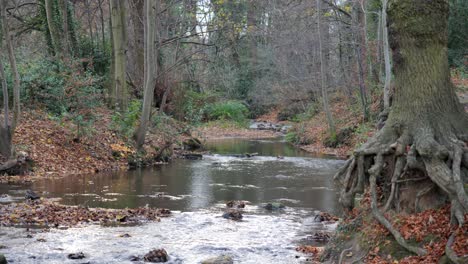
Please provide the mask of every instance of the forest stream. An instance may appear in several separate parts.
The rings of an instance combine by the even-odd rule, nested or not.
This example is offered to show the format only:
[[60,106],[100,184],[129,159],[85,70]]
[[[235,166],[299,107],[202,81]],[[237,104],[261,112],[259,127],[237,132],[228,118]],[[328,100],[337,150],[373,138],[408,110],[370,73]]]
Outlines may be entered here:
[[[21,228],[1,227],[0,232],[0,253],[4,253],[10,263],[140,263],[130,261],[132,256],[141,256],[154,248],[163,248],[168,252],[170,259],[168,263],[199,263],[208,258],[223,255],[230,255],[236,263],[303,263],[306,257],[295,251],[295,246],[302,244],[321,245],[311,238],[312,234],[332,232],[337,224],[314,221],[315,216],[321,211],[337,213],[337,196],[333,184],[332,177],[343,161],[327,157],[316,157],[297,149],[282,140],[223,139],[208,142],[207,147],[211,154],[205,155],[202,160],[176,160],[168,164],[153,168],[115,173],[108,175],[86,175],[79,177],[68,177],[57,180],[42,180],[26,185],[0,185],[0,193],[9,194],[0,202],[23,201],[25,192],[29,188],[46,197],[58,198],[62,204],[109,208],[132,208],[144,206],[168,208],[174,213],[161,221],[132,226],[106,227],[95,225],[63,229],[37,230],[28,230]],[[243,200],[248,202],[241,221],[234,221],[221,218],[226,208],[225,203],[231,200]],[[265,203],[282,203],[285,209],[269,211],[263,208]],[[69,260],[66,255],[82,251],[87,258],[80,260]],[[239,155],[246,153],[259,153],[250,158]],[[27,238],[32,232],[34,238]]]

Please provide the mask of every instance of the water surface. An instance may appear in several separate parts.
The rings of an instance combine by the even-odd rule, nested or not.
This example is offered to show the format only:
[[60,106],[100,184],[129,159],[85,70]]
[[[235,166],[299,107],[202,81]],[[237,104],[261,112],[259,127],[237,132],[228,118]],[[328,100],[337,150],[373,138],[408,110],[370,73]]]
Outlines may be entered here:
[[[0,185],[0,193],[7,193],[9,199],[23,199],[25,189],[31,188],[47,197],[60,197],[62,203],[74,205],[86,205],[92,207],[120,208],[144,206],[165,207],[174,211],[174,215],[160,222],[131,227],[106,228],[97,226],[56,230],[35,234],[33,239],[27,239],[25,229],[5,228],[0,229],[0,244],[7,247],[0,250],[13,263],[79,263],[66,259],[66,254],[82,251],[87,255],[86,262],[95,263],[128,263],[131,255],[141,255],[154,248],[163,247],[170,253],[172,263],[197,263],[211,256],[226,254],[233,256],[237,263],[300,263],[303,258],[296,258],[295,245],[306,240],[315,232],[329,232],[335,226],[314,222],[314,216],[319,211],[336,212],[337,199],[332,180],[333,174],[343,162],[339,160],[314,157],[280,140],[250,140],[230,139],[211,142],[207,145],[211,153],[199,161],[179,160],[155,168],[115,173],[107,175],[88,175],[69,177],[58,180],[42,180],[27,186]],[[223,219],[221,215],[225,209],[224,203],[230,200],[246,200],[250,204],[245,208],[243,221],[239,222]],[[287,208],[279,212],[270,212],[262,208],[263,203],[282,202]],[[246,153],[259,153],[254,158],[241,157]],[[131,234],[130,238],[118,237],[124,233]],[[38,242],[35,238],[44,238],[47,242]]]

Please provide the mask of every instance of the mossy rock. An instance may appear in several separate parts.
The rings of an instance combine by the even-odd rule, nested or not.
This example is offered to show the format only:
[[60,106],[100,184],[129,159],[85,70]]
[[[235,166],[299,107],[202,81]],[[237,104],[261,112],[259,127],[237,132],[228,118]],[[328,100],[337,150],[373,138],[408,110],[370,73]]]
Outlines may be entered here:
[[5,256],[2,254],[0,254],[0,264],[7,264],[8,263]]

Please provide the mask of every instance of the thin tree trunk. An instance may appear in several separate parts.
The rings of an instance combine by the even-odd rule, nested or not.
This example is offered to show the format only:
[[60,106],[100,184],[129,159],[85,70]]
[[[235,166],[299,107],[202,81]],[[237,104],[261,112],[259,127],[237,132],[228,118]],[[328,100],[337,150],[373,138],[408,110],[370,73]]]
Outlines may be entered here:
[[89,0],[85,0],[85,4],[87,13],[88,25],[88,29],[90,36],[91,42],[93,45],[94,47],[94,38],[92,22],[91,10],[91,6],[90,5]]
[[360,21],[362,20],[362,10],[358,7],[354,7],[355,13],[353,21],[353,25],[355,29],[351,30],[353,36],[354,44],[354,49],[357,61],[358,71],[358,75],[359,89],[361,105],[363,113],[363,119],[368,120],[367,92],[366,81],[367,80],[365,67],[366,63],[365,60],[366,56],[365,39],[361,29],[361,25]]
[[126,59],[125,50],[126,43],[125,38],[125,11],[124,0],[110,0],[111,9],[112,25],[112,32],[114,49],[113,49],[115,61],[114,68],[114,74],[115,104],[115,108],[119,111],[123,112],[126,110],[128,103],[128,94],[125,76]]
[[63,44],[64,57],[67,58],[69,57],[70,53],[69,31],[68,28],[68,0],[59,0],[62,16],[63,32],[62,37],[63,35],[62,46]]
[[0,75],[3,94],[4,124],[0,126],[0,154],[7,159],[10,158],[11,152],[11,132],[9,124],[9,116],[8,91],[5,73],[3,64],[0,60]]
[[385,73],[384,96],[384,108],[387,109],[390,107],[390,96],[391,74],[391,69],[390,54],[388,38],[387,16],[387,12],[386,12],[388,0],[383,0],[382,7],[382,26],[383,32],[382,36],[383,42],[384,62],[385,66]]
[[[115,107],[116,101],[115,80],[115,57],[114,48],[115,50],[114,44],[112,16],[111,14],[109,17],[109,34],[111,55],[110,74],[111,78],[110,79],[110,83],[108,89],[108,102],[109,106],[114,107]],[[110,6],[110,0],[109,1],[109,8]]]
[[377,76],[377,78],[380,85],[382,78],[382,56],[383,58],[382,51],[382,36],[383,32],[382,23],[382,13],[380,10],[378,13],[377,32],[377,46],[376,44],[377,52],[377,60],[376,65],[378,69],[379,70],[376,70],[378,78]]
[[156,85],[156,77],[158,74],[158,62],[156,44],[157,38],[156,34],[157,20],[157,16],[159,9],[159,1],[145,1],[146,19],[144,30],[145,40],[144,44],[145,60],[144,93],[142,113],[141,115],[140,122],[136,135],[136,141],[137,147],[140,151],[143,146],[150,119],[151,110],[153,102],[155,85]]
[[250,76],[253,80],[255,77],[255,71],[257,64],[257,48],[256,29],[257,25],[256,10],[257,1],[253,0],[249,0],[248,5],[247,20],[247,24],[248,32],[250,35],[249,47],[250,51]]
[[45,6],[47,22],[50,35],[54,52],[56,56],[62,56],[63,54],[62,50],[62,46],[60,42],[60,36],[59,29],[58,29],[54,20],[54,11],[53,13],[54,7],[54,1],[52,0],[45,0]]
[[327,75],[324,62],[326,59],[324,55],[323,48],[322,38],[321,17],[321,0],[316,0],[317,10],[318,14],[317,15],[318,37],[319,43],[320,65],[321,78],[321,86],[323,105],[324,110],[326,114],[330,133],[330,135],[333,139],[336,135],[335,125],[329,106],[327,86]]
[[2,1],[1,6],[1,20],[3,27],[3,34],[5,38],[7,46],[9,61],[12,73],[14,78],[13,97],[13,117],[11,129],[14,133],[16,127],[19,122],[20,118],[20,78],[17,67],[13,44],[6,15],[6,1]]
[[104,0],[99,0],[99,6],[100,16],[101,28],[102,44],[102,48],[104,52],[106,46],[105,43],[105,25],[104,14],[102,6]]

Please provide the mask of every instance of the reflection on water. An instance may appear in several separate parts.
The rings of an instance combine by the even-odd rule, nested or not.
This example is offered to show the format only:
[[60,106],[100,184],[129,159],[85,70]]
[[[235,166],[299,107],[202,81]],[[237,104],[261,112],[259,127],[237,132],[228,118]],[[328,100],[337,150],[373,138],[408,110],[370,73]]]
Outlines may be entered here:
[[[13,263],[76,263],[66,258],[67,254],[83,251],[91,263],[128,263],[131,255],[142,255],[154,248],[163,247],[170,253],[172,263],[198,263],[205,258],[227,253],[235,258],[236,263],[301,263],[301,259],[296,259],[295,244],[299,241],[305,241],[312,232],[329,230],[334,227],[314,222],[315,210],[334,212],[337,200],[332,181],[333,174],[344,161],[313,157],[281,141],[255,141],[230,139],[211,143],[207,144],[212,153],[197,161],[177,160],[169,164],[153,168],[102,175],[89,175],[69,177],[58,180],[42,180],[27,186],[0,185],[0,192],[9,194],[8,199],[24,199],[24,190],[30,188],[49,197],[61,197],[63,203],[75,205],[82,204],[92,207],[120,208],[141,206],[164,207],[175,211],[173,216],[160,222],[132,227],[104,228],[97,226],[64,230],[53,229],[49,232],[35,234],[33,239],[25,238],[27,231],[23,229],[5,228],[0,229],[1,244],[7,247],[0,250]],[[245,208],[243,221],[235,222],[221,218],[227,200],[246,200],[251,203]],[[269,212],[263,209],[261,204],[277,200],[287,206],[283,212]],[[244,158],[231,154],[255,153],[259,156]],[[131,238],[120,238],[123,233],[131,234]],[[44,238],[46,242],[38,242],[35,238]]]
[[[333,173],[343,161],[313,158],[283,142],[269,141],[228,140],[224,142],[210,143],[209,148],[217,154],[207,155],[201,161],[178,160],[166,165],[148,169],[114,173],[109,175],[86,175],[69,177],[57,180],[43,180],[34,183],[29,187],[39,192],[47,192],[49,197],[63,197],[63,203],[75,205],[82,204],[92,207],[121,208],[142,206],[165,207],[174,210],[190,211],[195,209],[206,208],[216,203],[231,200],[246,200],[256,204],[272,201],[282,201],[288,206],[332,211],[336,201],[332,180]],[[235,154],[256,152],[260,155],[250,158],[241,158],[222,154]],[[11,193],[15,188],[1,185],[0,192],[9,188]],[[276,156],[286,156],[280,159]]]

